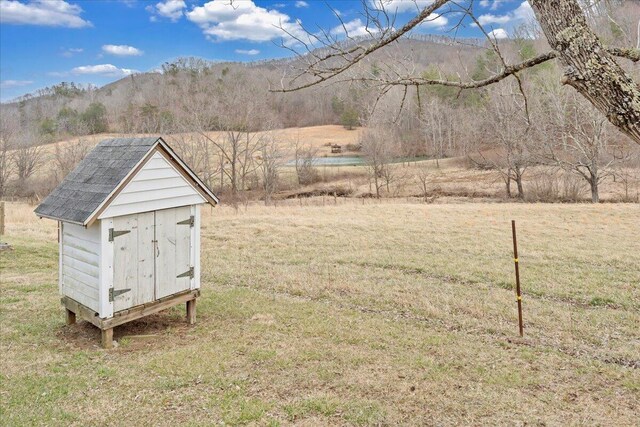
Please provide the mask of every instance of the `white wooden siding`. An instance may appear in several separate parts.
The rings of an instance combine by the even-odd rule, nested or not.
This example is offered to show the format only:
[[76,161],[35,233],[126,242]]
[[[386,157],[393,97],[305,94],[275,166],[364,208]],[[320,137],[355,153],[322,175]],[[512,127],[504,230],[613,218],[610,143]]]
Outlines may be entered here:
[[100,219],[183,206],[207,203],[203,197],[160,153],[156,152],[110,204],[99,217]]
[[99,311],[100,256],[100,226],[96,224],[88,228],[69,223],[63,223],[61,234],[61,263],[61,271],[60,275],[61,287],[61,293],[71,298],[93,310]]
[[62,285],[63,273],[62,275],[63,267],[63,240],[62,236],[63,230],[63,222],[58,220],[58,239],[59,253],[58,268],[59,266],[58,272],[58,276],[59,294],[63,296],[63,289]]
[[201,221],[201,205],[197,205],[191,207],[192,214],[194,217],[194,226],[192,229],[192,237],[191,258],[194,269],[194,278],[192,279],[191,286],[192,289],[200,289],[200,253],[201,249],[200,245]]

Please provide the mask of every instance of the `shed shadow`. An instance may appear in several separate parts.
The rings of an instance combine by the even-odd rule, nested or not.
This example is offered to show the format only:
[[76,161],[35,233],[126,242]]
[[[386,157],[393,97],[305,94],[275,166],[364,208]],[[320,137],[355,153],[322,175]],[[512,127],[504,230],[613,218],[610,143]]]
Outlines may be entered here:
[[[186,321],[186,316],[184,310],[176,309],[172,309],[154,314],[123,324],[114,328],[114,341],[118,344],[108,351],[127,352],[160,347],[171,347],[190,340],[189,335],[197,325],[189,325]],[[78,319],[77,324],[61,326],[56,335],[60,338],[66,348],[78,350],[94,350],[101,347],[101,330],[89,322]],[[198,322],[203,322],[203,317],[199,316]]]

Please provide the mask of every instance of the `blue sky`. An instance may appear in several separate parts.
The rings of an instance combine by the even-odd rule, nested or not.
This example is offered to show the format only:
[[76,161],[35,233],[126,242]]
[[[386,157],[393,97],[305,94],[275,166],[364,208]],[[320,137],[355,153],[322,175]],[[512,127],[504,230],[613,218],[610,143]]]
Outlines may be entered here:
[[[154,70],[165,62],[181,56],[193,56],[222,61],[248,61],[291,56],[288,51],[275,45],[285,34],[275,26],[281,25],[294,34],[300,34],[297,20],[312,31],[322,28],[344,33],[328,5],[338,11],[350,34],[355,36],[365,32],[361,0],[264,0],[202,0],[0,0],[0,99],[4,101],[64,81],[102,86],[132,73]],[[531,11],[527,3],[520,0],[474,0],[474,10],[481,23],[497,37],[503,37],[518,24],[531,17]],[[370,3],[383,2],[387,9],[397,12],[396,27],[409,20],[419,7],[424,7],[431,0],[366,0]],[[447,15],[435,18],[418,31],[445,35],[457,17]],[[466,36],[481,36],[479,30],[468,25],[459,34]]]

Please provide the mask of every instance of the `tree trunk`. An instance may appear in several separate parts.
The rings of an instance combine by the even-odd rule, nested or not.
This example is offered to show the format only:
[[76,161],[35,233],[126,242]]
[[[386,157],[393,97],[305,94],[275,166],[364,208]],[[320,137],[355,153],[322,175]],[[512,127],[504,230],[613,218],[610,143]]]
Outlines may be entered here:
[[591,181],[590,184],[592,200],[592,203],[599,203],[599,196],[598,189],[598,185],[595,181]]
[[563,83],[573,87],[607,117],[610,122],[640,145],[640,87],[632,79],[616,62],[608,52],[588,25],[584,14],[577,0],[529,0],[534,12],[551,47],[558,52],[558,58],[564,67]]
[[220,159],[220,191],[223,191],[224,187],[224,172],[225,174],[224,165],[224,159],[221,154]]
[[506,194],[509,199],[512,198],[511,189],[511,176],[509,175],[507,175],[505,179],[506,190]]
[[518,199],[523,200],[524,200],[524,192],[523,188],[522,177],[521,175],[517,175],[515,179],[515,180],[517,184],[518,195]]
[[231,162],[231,184],[232,194],[235,196],[237,192],[237,175],[236,164],[235,160]]
[[592,174],[591,175],[589,182],[591,193],[592,203],[599,203],[599,190],[598,181],[597,177]]

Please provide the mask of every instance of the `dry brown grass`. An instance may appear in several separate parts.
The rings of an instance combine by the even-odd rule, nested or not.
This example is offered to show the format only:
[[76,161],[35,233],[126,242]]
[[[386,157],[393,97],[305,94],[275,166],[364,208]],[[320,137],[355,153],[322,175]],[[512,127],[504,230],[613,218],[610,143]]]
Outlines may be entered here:
[[[270,132],[276,138],[282,141],[284,148],[291,149],[298,140],[301,145],[305,145],[319,149],[319,156],[331,155],[330,147],[326,147],[328,143],[341,145],[354,144],[358,143],[362,128],[357,128],[353,130],[346,130],[343,126],[337,125],[324,125],[308,127],[279,129]],[[90,146],[94,145],[106,138],[119,137],[134,137],[159,136],[156,134],[119,134],[108,133],[70,138],[50,144],[44,146],[44,154],[46,158],[54,155],[56,145],[63,146],[76,143],[80,140]],[[206,132],[207,136],[216,139],[224,138],[224,132]],[[175,136],[188,138],[188,134],[184,135],[180,134]],[[174,135],[162,135],[170,140]],[[258,132],[255,134],[260,135],[267,132]]]
[[[435,197],[442,201],[472,200],[477,201],[507,201],[505,185],[499,172],[491,170],[479,170],[465,166],[462,157],[443,159],[438,162],[434,160],[424,160],[415,162],[391,164],[394,174],[394,179],[389,193],[383,185],[381,197],[422,197],[423,191],[418,176],[421,171],[426,173],[428,180],[428,195],[430,199]],[[536,166],[528,169],[524,179],[525,199],[537,202],[556,202],[560,201],[571,202],[575,201],[564,197],[565,186],[572,185],[579,189],[577,200],[581,202],[588,202],[591,198],[587,182],[573,174],[569,174],[548,166]],[[369,183],[366,166],[335,166],[333,167],[319,167],[323,181],[352,188],[354,196],[372,192]],[[625,196],[625,188],[623,182],[608,177],[602,181],[599,187],[600,199],[606,202],[615,202],[623,200]],[[557,199],[539,200],[535,198],[535,189],[539,180],[554,183]],[[628,186],[629,201],[637,201],[640,194],[640,180],[630,180]],[[511,190],[514,199],[517,193],[516,183],[512,182]]]
[[[203,224],[203,295],[198,304],[198,325],[187,327],[178,308],[115,330],[120,347],[110,352],[97,348],[98,332],[87,323],[65,328],[57,299],[55,223],[35,220],[27,205],[9,204],[7,238],[15,250],[1,253],[2,293],[0,416],[9,425],[111,425],[242,424],[269,425],[637,425],[640,393],[640,269],[640,210],[637,205],[414,204],[366,201],[364,206],[339,200],[338,206],[291,206],[206,209]],[[524,295],[525,339],[517,338],[509,219],[518,220]]]

